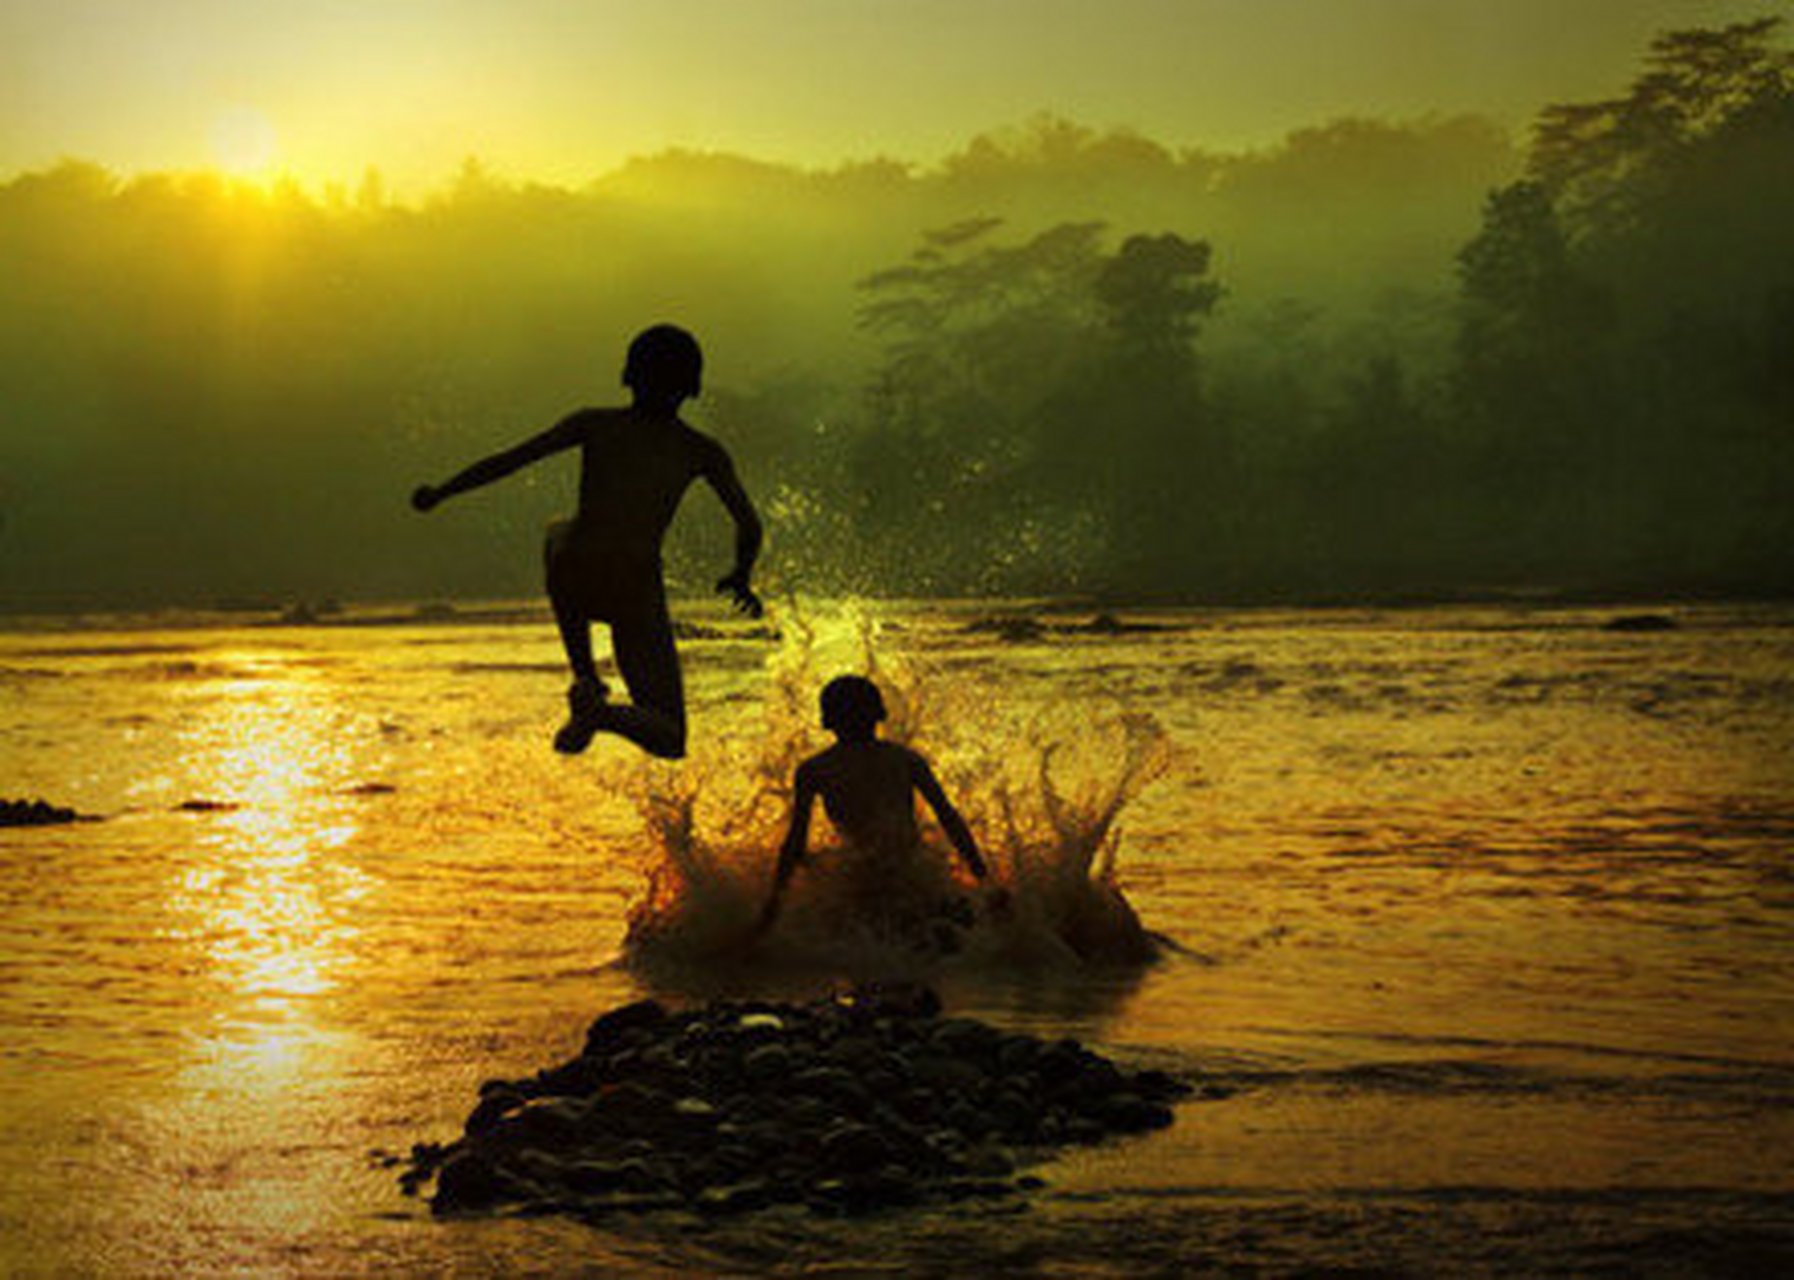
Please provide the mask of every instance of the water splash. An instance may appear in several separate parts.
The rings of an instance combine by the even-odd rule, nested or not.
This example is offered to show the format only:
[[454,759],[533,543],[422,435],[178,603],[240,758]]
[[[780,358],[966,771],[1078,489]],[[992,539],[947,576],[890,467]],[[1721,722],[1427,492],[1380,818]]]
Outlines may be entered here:
[[[1171,752],[1165,734],[1149,714],[1080,705],[1022,717],[991,707],[985,682],[933,668],[911,648],[899,649],[891,625],[861,605],[825,611],[788,601],[779,618],[782,643],[768,663],[758,726],[703,750],[678,768],[645,764],[629,786],[649,830],[645,893],[630,911],[625,962],[664,979],[744,972],[835,973],[855,978],[929,976],[945,968],[1013,972],[1145,965],[1157,957],[1162,945],[1143,925],[1119,885],[1119,819],[1130,800],[1164,771]],[[882,732],[926,755],[976,834],[994,883],[1008,892],[1007,910],[984,911],[969,877],[927,826],[924,848],[904,867],[882,866],[869,887],[863,859],[839,845],[821,813],[812,829],[812,852],[790,885],[777,928],[750,944],[789,813],[792,777],[799,762],[819,745],[815,722],[818,690],[831,677],[849,671],[866,674],[882,687],[889,715]]]

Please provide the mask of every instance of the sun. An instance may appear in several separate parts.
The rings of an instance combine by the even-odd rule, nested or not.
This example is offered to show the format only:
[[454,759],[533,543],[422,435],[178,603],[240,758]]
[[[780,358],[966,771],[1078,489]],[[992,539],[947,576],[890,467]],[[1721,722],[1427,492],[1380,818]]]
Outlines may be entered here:
[[252,178],[264,176],[278,154],[278,139],[275,129],[266,115],[254,107],[239,105],[226,108],[214,118],[211,130],[212,151],[215,162],[222,171],[235,177]]

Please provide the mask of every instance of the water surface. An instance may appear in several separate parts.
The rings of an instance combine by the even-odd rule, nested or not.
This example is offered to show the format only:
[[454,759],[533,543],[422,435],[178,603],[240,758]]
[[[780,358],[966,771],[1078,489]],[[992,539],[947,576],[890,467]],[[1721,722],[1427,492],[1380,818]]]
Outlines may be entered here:
[[781,1212],[711,1227],[668,1216],[602,1228],[539,1219],[436,1223],[369,1156],[456,1133],[482,1078],[527,1074],[574,1051],[596,1012],[663,987],[617,960],[652,850],[639,800],[695,786],[700,820],[723,826],[748,799],[740,763],[823,745],[788,701],[807,678],[862,661],[862,627],[819,608],[782,645],[740,636],[685,644],[698,752],[683,767],[649,766],[616,742],[569,761],[549,749],[564,682],[547,621],[467,617],[419,625],[280,627],[58,621],[0,633],[0,792],[67,803],[104,821],[0,834],[0,1271],[23,1274],[641,1272],[806,1268],[1095,1275],[1374,1266],[1401,1272],[1747,1272],[1794,1255],[1794,611],[1674,606],[1669,632],[1610,632],[1604,610],[1213,611],[1128,615],[1153,630],[1082,631],[1087,615],[1030,611],[1044,628],[967,629],[980,607],[909,605],[871,613],[871,647],[915,705],[914,733],[1000,863],[1005,854],[993,761],[1033,775],[1045,752],[1068,793],[1113,777],[1119,718],[1150,712],[1167,742],[1164,772],[1121,813],[1117,875],[1140,917],[1182,949],[1143,975],[946,973],[949,1005],[1024,1030],[1081,1036],[1121,1058],[1196,1073],[1231,1096],[1184,1105],[1172,1131],[1057,1159],[1034,1200],[840,1222]]

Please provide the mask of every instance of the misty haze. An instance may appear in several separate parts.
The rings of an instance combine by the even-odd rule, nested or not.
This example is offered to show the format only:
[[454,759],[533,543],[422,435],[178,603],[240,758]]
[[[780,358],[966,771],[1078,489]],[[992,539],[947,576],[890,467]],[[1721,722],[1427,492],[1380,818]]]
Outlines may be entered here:
[[1752,0],[344,0],[41,0],[0,9],[0,1276],[1526,1276],[1794,1276],[1794,28]]
[[[615,402],[622,345],[641,324],[672,318],[700,334],[713,368],[695,419],[727,441],[768,509],[770,581],[812,593],[1064,593],[1193,600],[1433,598],[1490,593],[1785,593],[1794,570],[1794,97],[1773,21],[1660,39],[1633,85],[1609,101],[1545,105],[1524,142],[1476,118],[1332,120],[1263,151],[1225,155],[1044,116],[922,167],[875,159],[817,171],[682,151],[638,159],[578,190],[506,181],[470,159],[456,183],[414,203],[390,200],[373,170],[358,190],[314,194],[193,174],[118,178],[77,160],[0,185],[0,261],[9,299],[0,327],[0,597],[11,610],[534,594],[529,545],[571,499],[571,471],[552,469],[468,503],[426,532],[402,501],[421,475],[544,426],[578,405]],[[671,565],[697,588],[727,531],[696,509],[679,523]]]

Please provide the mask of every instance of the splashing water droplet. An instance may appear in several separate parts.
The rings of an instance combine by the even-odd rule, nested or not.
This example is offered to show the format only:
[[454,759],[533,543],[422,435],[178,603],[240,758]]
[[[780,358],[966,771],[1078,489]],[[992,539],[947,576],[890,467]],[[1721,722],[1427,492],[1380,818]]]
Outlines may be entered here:
[[[1128,803],[1164,771],[1171,752],[1166,736],[1150,714],[1078,704],[1012,721],[990,705],[986,686],[969,675],[948,675],[881,640],[881,619],[861,605],[826,614],[792,602],[780,616],[781,648],[769,659],[759,734],[719,746],[675,769],[647,763],[629,786],[649,831],[645,893],[631,910],[625,960],[663,980],[752,970],[821,971],[857,977],[925,976],[942,968],[1002,970],[1138,966],[1154,960],[1159,949],[1121,890],[1118,874],[1119,819]],[[815,700],[825,680],[848,670],[867,675],[881,687],[889,714],[883,734],[926,755],[976,834],[994,883],[1008,892],[1007,911],[980,912],[972,883],[937,838],[927,833],[913,860],[880,862],[833,839],[824,818],[813,827],[810,855],[790,886],[776,930],[749,946],[753,923],[767,890],[789,810],[794,769],[817,746]]]

